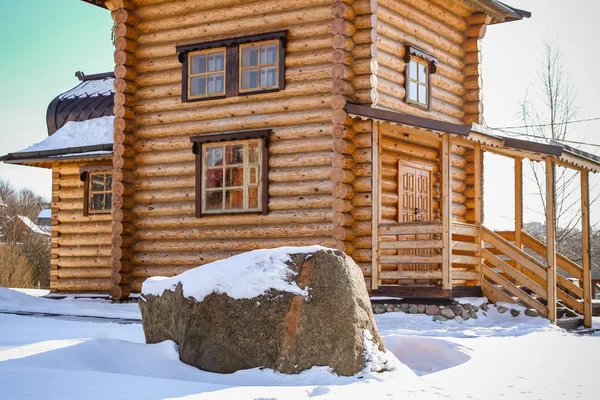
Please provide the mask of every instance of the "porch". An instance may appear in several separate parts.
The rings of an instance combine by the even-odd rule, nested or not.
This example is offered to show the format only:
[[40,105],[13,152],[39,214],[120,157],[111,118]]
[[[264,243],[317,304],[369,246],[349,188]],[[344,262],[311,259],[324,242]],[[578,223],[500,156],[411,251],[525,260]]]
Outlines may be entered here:
[[[554,321],[565,312],[583,315],[585,326],[591,326],[592,292],[589,230],[589,173],[600,172],[600,158],[557,143],[543,144],[497,136],[477,124],[468,127],[353,105],[349,110],[352,117],[372,120],[372,246],[369,284],[373,296],[387,296],[409,298],[437,298],[486,296],[493,301],[519,303]],[[486,152],[514,159],[515,229],[509,232],[494,232],[483,224],[483,159]],[[557,253],[556,232],[555,170],[557,166],[575,170],[580,174],[581,195],[582,266]],[[545,192],[547,243],[541,243],[523,231],[523,159],[544,163],[547,184]]]

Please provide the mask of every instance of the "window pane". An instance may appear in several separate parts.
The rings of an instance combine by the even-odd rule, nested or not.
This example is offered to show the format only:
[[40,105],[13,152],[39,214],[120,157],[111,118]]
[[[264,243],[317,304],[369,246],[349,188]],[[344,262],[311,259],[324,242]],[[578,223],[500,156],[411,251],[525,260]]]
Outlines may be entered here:
[[418,80],[417,79],[417,64],[415,61],[411,60],[409,63],[409,75],[410,79]]
[[417,101],[417,85],[416,83],[411,81],[410,83],[409,81],[409,99],[412,101]]
[[243,189],[236,189],[234,190],[230,190],[226,191],[226,198],[225,209],[243,209]]
[[424,83],[428,82],[427,81],[426,69],[425,65],[421,64],[418,64],[418,71],[419,79],[418,77],[419,82]]
[[105,200],[105,195],[102,193],[98,194],[93,194],[91,197],[91,209],[94,210],[104,210]]
[[206,76],[197,76],[195,77],[191,77],[190,82],[190,92],[192,96],[206,95]]
[[244,171],[243,167],[235,167],[231,168],[226,168],[226,187],[232,187],[243,186],[243,171]]
[[206,197],[205,206],[206,210],[221,210],[223,207],[223,192],[219,190],[220,191],[210,191],[206,192]]
[[248,184],[251,185],[257,185],[258,183],[258,167],[256,166],[252,166],[250,167],[249,168],[249,179]]
[[208,93],[220,93],[224,92],[224,75],[222,74],[213,74],[208,76]]
[[258,149],[258,144],[255,140],[254,142],[250,142],[248,145],[249,157],[249,163],[254,164],[258,163],[259,152]]
[[223,71],[224,69],[224,52],[220,51],[221,52],[209,53],[208,58],[208,70],[209,72],[218,71]]
[[253,188],[249,188],[248,191],[248,206],[250,209],[254,209],[258,208],[258,189],[259,188],[255,187]]
[[208,169],[207,174],[205,188],[213,188],[222,187],[223,185],[223,170],[220,168],[216,169]]
[[252,66],[257,66],[258,64],[258,47],[256,46],[252,46],[250,47],[246,47],[242,49],[242,65],[243,67]]
[[105,210],[111,210],[112,206],[112,193],[106,193],[105,196]]
[[418,88],[418,102],[422,104],[427,104],[427,90],[426,86],[422,85],[419,85]]
[[201,54],[199,55],[191,56],[191,66],[190,70],[191,74],[195,74],[202,73],[206,72],[206,54]]
[[258,88],[258,69],[246,69],[242,71],[242,89]]
[[226,146],[226,164],[243,164],[244,160],[244,144],[240,145],[230,145]]
[[267,68],[262,68],[260,72],[260,86],[263,87],[267,87],[276,86],[277,84],[277,68],[275,67],[271,67]]
[[105,174],[91,174],[91,190],[94,191],[103,191],[105,186],[104,183],[105,182],[104,178]]
[[206,157],[206,165],[209,166],[223,165],[223,147],[211,147],[207,148],[205,153]]
[[274,44],[269,44],[271,45],[265,45],[261,47],[261,64],[273,64],[277,62],[277,51],[278,45]]

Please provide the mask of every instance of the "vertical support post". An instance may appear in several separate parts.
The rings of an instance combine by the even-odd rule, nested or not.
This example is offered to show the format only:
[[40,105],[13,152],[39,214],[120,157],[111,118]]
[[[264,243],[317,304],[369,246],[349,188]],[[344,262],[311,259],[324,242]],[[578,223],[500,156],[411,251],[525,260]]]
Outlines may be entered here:
[[583,274],[584,310],[584,326],[588,328],[592,326],[592,295],[591,264],[590,241],[590,221],[589,198],[589,174],[587,170],[581,170],[580,174],[581,184],[582,224],[582,258]]
[[451,231],[452,219],[451,209],[452,205],[451,172],[452,171],[451,152],[451,137],[449,133],[443,134],[441,157],[441,175],[442,191],[441,195],[442,209],[442,284],[444,290],[452,290],[452,235]]
[[[521,157],[514,157],[515,166],[514,173],[515,190],[514,188],[515,204],[515,246],[522,250],[522,238],[523,216],[523,171],[522,169],[523,165]],[[521,271],[521,266],[517,263],[515,266],[518,271]]]
[[474,211],[475,213],[475,223],[479,225],[483,222],[483,179],[482,181],[483,161],[482,152],[480,143],[476,143],[474,147],[474,175],[475,205]]
[[379,123],[373,121],[372,134],[372,217],[372,245],[371,280],[371,289],[374,290],[378,289],[379,279],[379,241],[378,236],[379,232],[380,212],[380,202],[381,200],[380,191],[381,193],[379,168],[380,159],[379,154],[380,150],[379,141]]
[[546,178],[546,220],[547,252],[546,256],[547,264],[547,299],[548,319],[554,323],[557,321],[556,305],[557,296],[556,281],[556,234],[555,230],[556,224],[555,193],[555,166],[552,158],[548,156],[545,160]]
[[[481,226],[483,222],[483,154],[480,143],[476,143],[474,146],[474,184],[475,194],[474,221],[478,226],[476,241],[477,245],[477,257],[481,256],[482,241],[481,230]],[[476,267],[478,272],[481,272],[480,263],[481,263],[481,259]],[[480,273],[477,283],[480,286],[482,277]]]

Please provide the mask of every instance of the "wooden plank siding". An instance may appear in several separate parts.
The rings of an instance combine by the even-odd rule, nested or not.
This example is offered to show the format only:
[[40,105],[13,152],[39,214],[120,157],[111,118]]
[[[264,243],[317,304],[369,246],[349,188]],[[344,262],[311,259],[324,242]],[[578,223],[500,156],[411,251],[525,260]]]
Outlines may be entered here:
[[[111,287],[111,214],[92,214],[88,216],[83,216],[84,200],[84,183],[80,179],[80,167],[87,164],[78,162],[54,162],[52,169],[52,215],[51,248],[51,291],[56,292],[109,292]],[[110,164],[109,158],[92,163]]]
[[[137,83],[135,160],[134,232],[132,291],[140,291],[142,280],[155,275],[174,275],[190,268],[246,251],[265,247],[310,245],[317,244],[333,247],[333,184],[330,178],[333,160],[332,113],[332,55],[334,45],[332,3],[328,0],[289,1],[273,0],[246,3],[225,1],[209,2],[198,0],[162,2],[140,0],[137,6]],[[285,89],[277,92],[225,98],[191,103],[181,102],[181,68],[174,46],[218,39],[288,29],[285,68]],[[194,159],[189,136],[257,128],[271,129],[269,152],[269,194],[268,215],[227,215],[194,217]]]

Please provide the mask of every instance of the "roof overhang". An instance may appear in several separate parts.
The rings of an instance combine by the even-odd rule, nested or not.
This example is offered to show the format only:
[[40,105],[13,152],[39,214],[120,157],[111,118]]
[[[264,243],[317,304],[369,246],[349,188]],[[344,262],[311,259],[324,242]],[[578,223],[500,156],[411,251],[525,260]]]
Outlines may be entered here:
[[495,0],[463,0],[472,7],[492,17],[492,24],[497,23],[514,21],[523,19],[524,18],[530,18],[531,14],[530,12],[512,7],[502,2]]
[[0,161],[7,163],[18,164],[30,162],[54,160],[54,161],[67,158],[79,158],[89,156],[98,157],[98,152],[107,152],[106,155],[111,154],[112,156],[113,144],[100,144],[98,145],[94,145],[74,147],[65,148],[50,150],[26,152],[8,153],[7,155],[0,157]]
[[553,157],[558,165],[568,168],[580,170],[584,169],[593,172],[600,172],[600,157],[590,153],[555,142],[548,144],[496,135],[491,129],[477,124],[470,126],[457,124],[425,118],[389,110],[351,103],[346,103],[346,111],[351,118],[369,119],[400,126],[418,131],[441,134],[447,133],[456,136],[453,140],[457,144],[472,148],[477,142],[486,151],[508,157],[518,157],[525,158],[535,161],[540,161],[547,157]]
[[89,4],[90,4],[103,8],[107,9],[106,5],[104,0],[81,0],[83,1]]
[[346,111],[350,116],[365,119],[373,119],[388,122],[393,124],[406,125],[436,132],[443,133],[448,133],[467,137],[471,129],[469,126],[456,124],[412,115],[383,109],[373,108],[368,106],[351,103],[346,103]]

